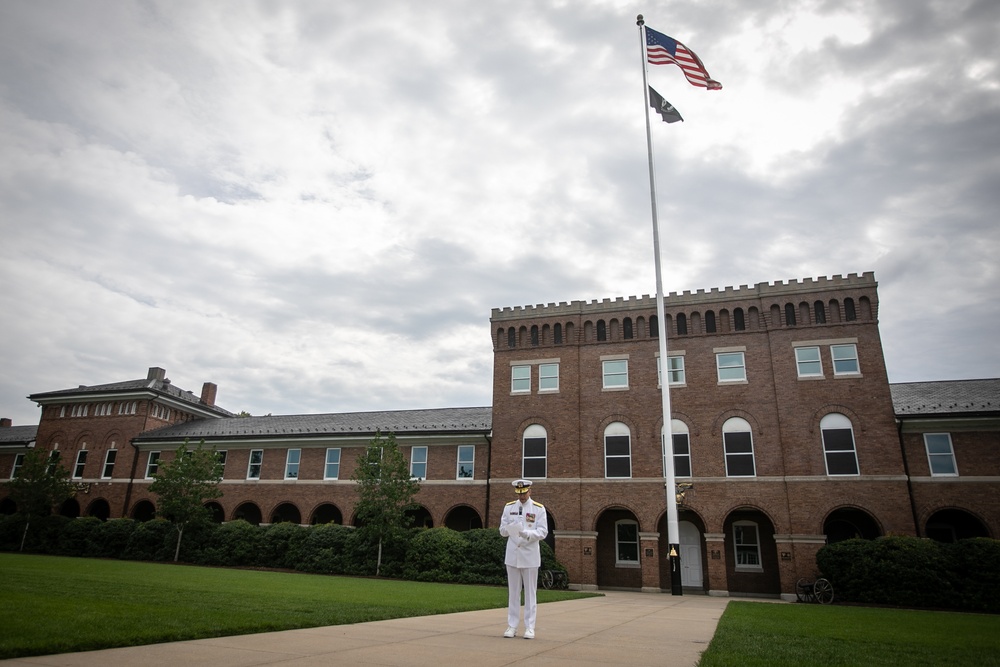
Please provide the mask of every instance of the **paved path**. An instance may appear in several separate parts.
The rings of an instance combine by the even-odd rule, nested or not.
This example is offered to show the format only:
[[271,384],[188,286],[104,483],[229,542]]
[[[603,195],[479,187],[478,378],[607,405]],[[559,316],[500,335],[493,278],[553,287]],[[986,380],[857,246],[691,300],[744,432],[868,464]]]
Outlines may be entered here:
[[294,667],[345,665],[422,666],[465,665],[481,667],[522,664],[562,666],[611,665],[693,667],[711,639],[729,598],[718,597],[603,591],[604,596],[539,605],[535,640],[511,639],[501,637],[506,625],[506,609],[499,609],[180,642],[0,661],[4,667],[185,667],[189,666],[240,667],[271,665]]

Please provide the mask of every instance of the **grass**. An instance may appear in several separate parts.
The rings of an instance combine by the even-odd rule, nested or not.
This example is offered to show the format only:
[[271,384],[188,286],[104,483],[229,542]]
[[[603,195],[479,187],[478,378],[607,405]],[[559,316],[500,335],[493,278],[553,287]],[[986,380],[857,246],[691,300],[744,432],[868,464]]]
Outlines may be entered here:
[[963,665],[1000,665],[1000,616],[993,615],[848,606],[829,606],[798,604],[788,605],[733,601],[728,606],[720,620],[715,636],[702,656],[699,667],[809,666],[845,666],[864,665],[868,667]]
[[[0,659],[164,642],[506,607],[507,588],[327,576],[284,572],[244,570],[139,562],[0,553]],[[578,592],[538,590],[539,603],[589,596]]]

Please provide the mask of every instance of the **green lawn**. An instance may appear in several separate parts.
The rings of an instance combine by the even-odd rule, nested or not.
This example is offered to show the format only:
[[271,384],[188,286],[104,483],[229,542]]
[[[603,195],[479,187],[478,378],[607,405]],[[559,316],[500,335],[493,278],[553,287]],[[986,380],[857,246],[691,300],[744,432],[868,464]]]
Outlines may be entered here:
[[[100,560],[0,553],[0,659],[153,643],[494,608],[506,608],[507,590],[499,587],[437,584],[378,579],[351,578],[282,572],[257,571],[113,560]],[[539,590],[539,603],[589,596],[578,592]]]
[[954,665],[1000,665],[1000,616],[992,615],[833,605],[779,604],[733,601],[728,606],[721,619],[714,637],[699,663],[699,667],[731,667],[829,666],[902,667]]

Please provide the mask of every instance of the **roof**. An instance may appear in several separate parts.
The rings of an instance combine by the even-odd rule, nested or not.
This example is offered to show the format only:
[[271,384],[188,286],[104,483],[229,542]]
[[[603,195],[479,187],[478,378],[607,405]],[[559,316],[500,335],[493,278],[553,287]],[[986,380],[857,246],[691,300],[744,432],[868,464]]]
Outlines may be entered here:
[[897,417],[907,417],[953,415],[970,416],[992,414],[1000,414],[1000,378],[989,379],[938,381],[890,384],[894,410]]
[[141,391],[150,391],[164,395],[215,413],[224,416],[234,416],[232,413],[220,407],[203,403],[199,397],[190,391],[184,390],[170,383],[169,379],[145,378],[141,379],[94,385],[81,385],[75,388],[32,394],[27,398],[37,402],[44,402],[62,398],[83,398],[89,396],[99,396],[107,394],[126,394]]
[[373,435],[377,431],[400,434],[488,434],[492,427],[492,407],[466,407],[430,409],[250,417],[190,421],[147,432],[133,438],[135,443],[191,438],[221,439],[232,438],[277,437],[287,438],[324,436]]
[[37,425],[28,425],[26,426],[13,426],[0,428],[0,446],[14,446],[18,445],[25,446],[34,441],[36,437],[37,429]]

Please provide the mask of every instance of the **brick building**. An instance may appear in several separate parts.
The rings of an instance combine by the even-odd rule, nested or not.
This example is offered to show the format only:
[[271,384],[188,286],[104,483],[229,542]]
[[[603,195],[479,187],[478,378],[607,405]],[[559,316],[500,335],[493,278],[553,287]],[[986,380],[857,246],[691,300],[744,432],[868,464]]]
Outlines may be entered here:
[[[534,478],[537,497],[549,509],[550,542],[577,587],[669,590],[658,334],[666,330],[675,464],[679,510],[683,586],[719,594],[792,595],[797,578],[814,575],[814,554],[826,541],[891,534],[921,534],[944,539],[1000,535],[1000,380],[888,384],[879,333],[877,285],[871,273],[668,295],[664,326],[657,321],[655,300],[650,297],[493,309],[491,323],[494,354],[493,407],[240,418],[215,405],[216,385],[205,382],[200,396],[173,387],[161,368],[151,368],[146,379],[32,394],[43,410],[38,427],[0,427],[0,479],[10,478],[30,445],[58,453],[78,486],[78,493],[60,509],[69,516],[152,518],[156,499],[147,491],[157,464],[185,442],[204,442],[225,454],[224,495],[210,504],[217,520],[352,524],[356,494],[350,480],[355,460],[377,431],[394,433],[421,484],[417,524],[464,529],[496,525],[513,478]],[[0,486],[0,513],[15,509]]]

